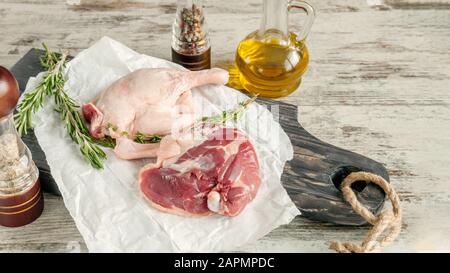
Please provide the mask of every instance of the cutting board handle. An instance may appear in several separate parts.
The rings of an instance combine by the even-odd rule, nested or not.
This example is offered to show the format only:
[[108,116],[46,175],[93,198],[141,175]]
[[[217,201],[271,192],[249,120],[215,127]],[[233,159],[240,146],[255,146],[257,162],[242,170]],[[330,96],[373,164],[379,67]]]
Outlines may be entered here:
[[[321,141],[303,128],[297,119],[298,113],[297,106],[282,102],[265,99],[257,99],[258,103],[271,107],[277,105],[281,125],[291,140],[294,150],[294,158],[286,164],[282,177],[283,184],[291,198],[305,217],[315,220],[342,225],[363,225],[368,223],[361,216],[354,212],[350,205],[345,201],[339,188],[344,178],[352,172],[364,171],[376,174],[389,181],[389,174],[382,164],[359,154],[348,151]],[[382,210],[385,200],[385,193],[379,186],[363,181],[355,183],[352,187],[361,203],[376,215]]]

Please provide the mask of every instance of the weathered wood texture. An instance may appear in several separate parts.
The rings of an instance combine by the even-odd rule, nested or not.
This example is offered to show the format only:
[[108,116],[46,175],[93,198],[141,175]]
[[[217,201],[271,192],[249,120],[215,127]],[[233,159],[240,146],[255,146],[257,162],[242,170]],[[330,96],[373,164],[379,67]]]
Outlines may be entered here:
[[[370,7],[363,0],[329,1],[309,0],[318,8],[318,16],[308,41],[311,57],[310,67],[299,91],[282,100],[299,105],[299,121],[310,133],[327,142],[370,157],[385,164],[389,172],[392,184],[396,187],[400,195],[405,214],[402,234],[398,241],[385,251],[450,251],[450,170],[450,91],[450,12],[442,2],[425,6],[381,5]],[[174,1],[158,1],[126,2],[119,5],[70,7],[65,1],[49,0],[0,0],[0,62],[9,67],[33,46],[38,46],[43,40],[52,47],[69,48],[74,55],[104,35],[108,35],[143,53],[170,59],[170,26],[175,8]],[[44,215],[33,225],[18,229],[0,228],[0,250],[5,251],[69,251],[86,250],[82,240],[60,199],[48,195]],[[233,60],[235,47],[244,36],[259,25],[260,1],[227,1],[209,0],[206,6],[212,31],[212,65],[227,67]],[[340,227],[312,222],[299,217],[289,225],[280,228],[253,244],[244,246],[237,251],[326,251],[329,240],[359,240],[368,229],[363,227],[356,228]],[[300,20],[297,16],[292,16],[291,21]]]

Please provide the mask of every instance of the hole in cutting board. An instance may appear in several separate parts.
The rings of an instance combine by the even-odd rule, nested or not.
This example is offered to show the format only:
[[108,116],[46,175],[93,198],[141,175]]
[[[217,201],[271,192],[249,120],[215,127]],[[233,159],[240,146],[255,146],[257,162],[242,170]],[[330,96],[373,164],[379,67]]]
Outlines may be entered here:
[[[352,166],[343,166],[338,168],[336,172],[332,174],[331,178],[333,183],[338,190],[340,190],[340,187],[343,181],[350,173],[362,171],[360,168]],[[351,187],[354,191],[358,192],[362,192],[366,187],[368,182],[364,181],[357,181],[351,185]]]

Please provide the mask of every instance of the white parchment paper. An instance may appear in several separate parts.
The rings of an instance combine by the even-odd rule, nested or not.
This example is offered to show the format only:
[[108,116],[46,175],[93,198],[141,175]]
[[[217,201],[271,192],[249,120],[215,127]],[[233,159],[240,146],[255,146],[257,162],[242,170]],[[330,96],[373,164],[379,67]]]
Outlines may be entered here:
[[[262,184],[256,197],[240,215],[232,218],[220,216],[197,218],[186,218],[161,212],[149,206],[140,194],[137,179],[139,169],[150,160],[128,161],[117,159],[111,150],[107,150],[108,157],[103,170],[95,170],[83,160],[76,145],[71,141],[57,113],[53,111],[52,101],[48,100],[42,110],[37,113],[34,120],[35,132],[40,145],[45,153],[53,176],[63,196],[65,204],[91,252],[212,252],[232,250],[242,245],[255,241],[279,226],[290,222],[299,212],[280,183],[280,178],[285,162],[293,157],[293,149],[288,137],[267,109],[254,103],[239,122],[238,127],[247,132],[251,138],[257,151],[261,167]],[[70,95],[80,103],[88,102],[114,81],[136,69],[146,67],[172,67],[184,69],[168,61],[140,54],[109,38],[105,37],[81,53],[68,64],[67,71],[68,80],[65,87]],[[206,86],[193,90],[194,101],[200,115],[219,113],[223,110],[234,106],[248,97],[235,90],[222,86]],[[27,90],[34,89],[41,75],[31,78],[27,85]]]

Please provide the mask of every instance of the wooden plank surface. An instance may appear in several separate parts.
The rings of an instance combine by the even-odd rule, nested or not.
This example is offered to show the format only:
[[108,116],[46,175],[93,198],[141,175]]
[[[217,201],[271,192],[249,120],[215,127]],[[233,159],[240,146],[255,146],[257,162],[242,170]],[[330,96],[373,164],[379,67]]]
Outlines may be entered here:
[[[299,121],[310,133],[327,142],[362,154],[384,163],[388,170],[393,184],[399,191],[404,210],[404,224],[400,239],[385,251],[450,251],[450,147],[450,57],[450,12],[445,3],[431,3],[427,7],[417,6],[388,5],[368,6],[366,2],[354,0],[326,1],[311,0],[318,10],[318,16],[308,41],[311,57],[310,67],[298,92],[282,100],[299,106]],[[44,41],[53,48],[58,47],[69,49],[75,54],[103,36],[108,35],[141,52],[158,57],[170,58],[170,27],[175,9],[175,1],[121,1],[120,5],[68,6],[64,0],[0,0],[0,23],[2,34],[0,42],[0,62],[9,67],[31,48]],[[19,229],[0,228],[0,251],[86,251],[84,243],[60,198],[46,195],[47,199],[44,215],[37,222]],[[208,0],[207,5],[213,50],[213,65],[226,68],[233,60],[235,47],[242,38],[259,25],[260,0],[231,1]],[[237,251],[312,251],[319,252],[326,251],[329,240],[359,240],[368,229],[340,227],[308,221],[299,217],[290,224],[279,228],[254,244],[244,246]],[[291,22],[301,19],[296,15],[291,18]]]

